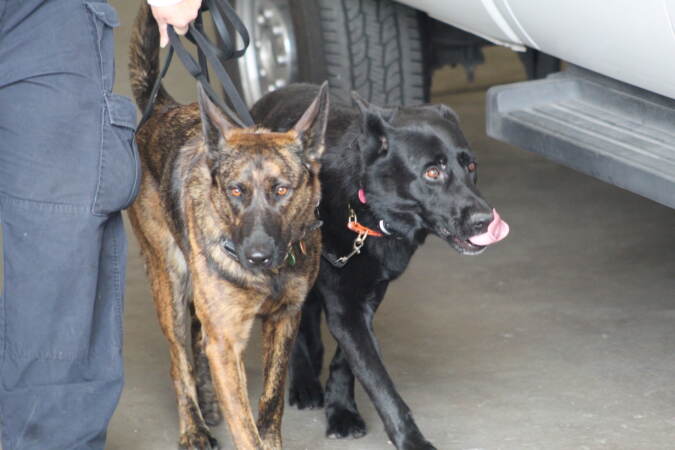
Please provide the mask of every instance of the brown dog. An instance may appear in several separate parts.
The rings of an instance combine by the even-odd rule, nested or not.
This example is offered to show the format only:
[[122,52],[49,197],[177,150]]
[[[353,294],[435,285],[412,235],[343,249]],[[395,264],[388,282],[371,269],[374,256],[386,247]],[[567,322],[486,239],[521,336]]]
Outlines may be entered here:
[[[299,323],[302,303],[317,274],[320,254],[320,234],[314,212],[320,197],[319,160],[323,150],[329,98],[326,85],[290,132],[276,134],[264,129],[241,129],[234,125],[210,100],[199,85],[199,104],[179,105],[161,88],[151,117],[136,134],[144,173],[140,193],[128,213],[146,261],[159,320],[170,346],[171,372],[178,401],[181,448],[209,449],[218,446],[206,427],[220,422],[223,410],[238,449],[280,449],[280,432],[288,358]],[[144,109],[158,71],[158,29],[146,5],[142,7],[136,20],[131,45],[130,80],[139,108]],[[254,318],[262,318],[265,381],[256,424],[253,419],[247,395],[246,378],[242,358]],[[192,342],[192,357],[187,349]]]

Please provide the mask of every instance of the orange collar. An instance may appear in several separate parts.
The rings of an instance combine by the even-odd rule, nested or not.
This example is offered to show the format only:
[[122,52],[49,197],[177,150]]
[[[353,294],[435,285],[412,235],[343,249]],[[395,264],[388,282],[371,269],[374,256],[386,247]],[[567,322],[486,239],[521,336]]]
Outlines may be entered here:
[[379,232],[369,228],[361,224],[357,221],[357,217],[355,211],[349,205],[349,216],[347,226],[348,229],[360,235],[377,237],[381,237],[384,235]]
[[355,221],[353,222],[349,221],[347,225],[347,228],[352,231],[359,234],[365,233],[366,235],[376,237],[380,237],[384,235],[377,231],[371,229]]

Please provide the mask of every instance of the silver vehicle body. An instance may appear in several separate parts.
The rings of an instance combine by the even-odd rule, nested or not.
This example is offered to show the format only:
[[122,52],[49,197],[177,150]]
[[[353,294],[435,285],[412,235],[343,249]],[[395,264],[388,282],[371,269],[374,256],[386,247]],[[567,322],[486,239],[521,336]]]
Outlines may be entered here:
[[494,42],[520,51],[528,46],[599,73],[671,98],[675,98],[675,0],[399,0],[399,2],[420,10],[439,20],[483,37]]

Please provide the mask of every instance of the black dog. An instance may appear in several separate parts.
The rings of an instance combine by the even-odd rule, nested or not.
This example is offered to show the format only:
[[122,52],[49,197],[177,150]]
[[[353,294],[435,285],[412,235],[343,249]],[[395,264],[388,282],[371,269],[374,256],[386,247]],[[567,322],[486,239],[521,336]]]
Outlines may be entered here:
[[[323,354],[320,332],[321,309],[325,310],[329,327],[339,345],[331,364],[325,395],[328,437],[362,437],[367,430],[354,401],[354,374],[358,378],[374,403],[389,436],[398,449],[434,449],[417,428],[408,407],[398,394],[382,362],[372,326],[372,320],[390,282],[402,274],[414,253],[430,233],[437,234],[462,254],[479,254],[485,247],[470,242],[468,238],[487,244],[503,238],[509,230],[475,188],[477,163],[460,128],[456,114],[444,105],[386,108],[375,107],[355,95],[356,109],[335,101],[330,112],[321,172],[322,194],[320,217],[324,222],[322,235],[324,248],[319,277],[304,306],[300,330],[292,356],[289,402],[301,409],[323,406],[324,397],[319,380]],[[310,85],[294,85],[267,95],[255,105],[252,112],[256,122],[271,129],[284,130],[291,127],[317,94],[317,87]],[[494,236],[481,240],[474,237],[487,235],[488,227]]]

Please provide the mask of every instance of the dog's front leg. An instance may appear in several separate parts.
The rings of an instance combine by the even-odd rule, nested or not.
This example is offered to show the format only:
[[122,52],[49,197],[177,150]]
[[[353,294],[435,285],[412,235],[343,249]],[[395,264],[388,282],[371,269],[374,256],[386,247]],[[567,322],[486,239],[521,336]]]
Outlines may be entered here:
[[179,420],[179,448],[184,449],[198,449],[202,450],[217,448],[217,442],[211,435],[201,414],[197,399],[197,392],[193,372],[193,367],[188,354],[188,337],[187,333],[189,316],[187,301],[189,295],[187,291],[184,274],[166,269],[170,264],[163,263],[160,259],[149,251],[146,251],[148,273],[150,278],[153,295],[161,328],[169,344],[171,367],[171,375],[176,394]]
[[340,304],[340,299],[335,297],[326,301],[326,316],[331,332],[338,342],[341,349],[346,357],[353,372],[361,383],[371,399],[384,423],[388,435],[398,450],[432,450],[436,448],[425,439],[414,421],[410,410],[396,390],[392,381],[383,364],[375,337],[372,331],[372,309],[367,307],[358,310],[354,307],[345,310]]
[[206,335],[205,350],[211,370],[214,386],[236,447],[241,450],[262,450],[263,446],[255,424],[248,399],[245,369],[242,358],[254,316],[245,314],[230,310],[232,320],[223,320],[223,317],[204,307],[202,302],[196,299],[195,304],[198,316],[201,322]]
[[324,407],[324,394],[320,379],[324,352],[321,334],[321,318],[323,299],[317,289],[312,289],[303,304],[300,324],[290,357],[289,366],[289,396],[288,401],[290,405],[295,405],[299,409],[312,409]]
[[265,376],[263,392],[259,400],[259,413],[257,425],[265,450],[281,450],[281,422],[284,409],[284,391],[289,357],[300,321],[301,311],[286,311],[280,314],[264,318],[262,324],[264,355],[264,372]]

